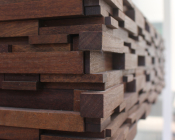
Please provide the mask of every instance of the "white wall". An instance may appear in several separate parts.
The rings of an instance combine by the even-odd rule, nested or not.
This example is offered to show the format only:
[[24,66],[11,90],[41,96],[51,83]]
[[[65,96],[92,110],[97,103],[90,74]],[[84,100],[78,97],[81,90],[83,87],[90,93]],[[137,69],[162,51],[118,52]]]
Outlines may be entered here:
[[162,22],[163,20],[163,11],[164,13],[163,6],[163,0],[132,0],[135,4],[136,5],[137,5],[144,15],[150,22]]

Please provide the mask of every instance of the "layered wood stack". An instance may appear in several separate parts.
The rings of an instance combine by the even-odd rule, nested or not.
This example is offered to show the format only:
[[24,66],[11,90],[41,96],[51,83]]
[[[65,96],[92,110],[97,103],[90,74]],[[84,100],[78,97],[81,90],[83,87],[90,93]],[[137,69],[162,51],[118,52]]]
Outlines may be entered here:
[[133,140],[136,134],[138,120],[146,118],[150,111],[151,106],[156,100],[164,86],[164,71],[163,40],[153,27],[142,14],[133,4],[130,0],[43,0],[0,0],[0,91],[0,139],[13,140],[101,140]]

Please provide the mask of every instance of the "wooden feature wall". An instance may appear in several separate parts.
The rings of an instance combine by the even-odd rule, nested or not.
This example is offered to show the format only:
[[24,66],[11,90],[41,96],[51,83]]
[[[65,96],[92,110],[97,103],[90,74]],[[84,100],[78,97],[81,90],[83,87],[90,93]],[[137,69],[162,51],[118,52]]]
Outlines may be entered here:
[[144,119],[149,115],[151,107],[155,102],[165,85],[164,80],[164,65],[165,61],[163,53],[164,49],[163,39],[138,8],[130,0],[32,0],[1,0],[0,3],[0,140],[106,140],[133,140],[137,132],[137,123],[140,119]]

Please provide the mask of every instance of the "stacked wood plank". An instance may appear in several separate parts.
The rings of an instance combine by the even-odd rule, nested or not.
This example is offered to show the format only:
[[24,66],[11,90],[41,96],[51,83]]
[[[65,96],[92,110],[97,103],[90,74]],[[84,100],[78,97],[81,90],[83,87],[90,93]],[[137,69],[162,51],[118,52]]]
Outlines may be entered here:
[[42,0],[1,0],[0,3],[0,139],[13,140],[101,140],[133,140],[137,131],[137,123],[139,119],[145,119],[148,115],[153,104],[164,87],[164,58],[163,54],[164,46],[162,38],[142,14],[138,8],[129,0]]

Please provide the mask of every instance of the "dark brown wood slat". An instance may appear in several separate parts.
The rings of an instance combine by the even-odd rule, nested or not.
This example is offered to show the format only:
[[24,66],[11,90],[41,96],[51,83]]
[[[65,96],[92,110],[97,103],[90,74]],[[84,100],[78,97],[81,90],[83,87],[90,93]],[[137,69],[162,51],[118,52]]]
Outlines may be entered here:
[[112,54],[107,52],[104,52],[92,51],[90,52],[85,52],[85,73],[88,74],[103,72],[112,70],[113,69],[112,64]]
[[41,88],[48,89],[73,89],[88,90],[94,90],[103,91],[107,89],[108,87],[105,86],[105,83],[42,83]]
[[116,20],[112,17],[106,17],[105,20],[105,25],[110,28],[113,29],[117,29],[118,27],[118,21]]
[[39,30],[39,35],[43,35],[58,34],[78,34],[83,31],[102,31],[103,25],[101,24],[89,24],[85,25],[79,25],[63,26],[47,27],[41,27]]
[[28,37],[7,37],[3,38],[0,38],[0,44],[11,45],[28,45]]
[[111,52],[121,52],[121,50],[122,50],[124,46],[124,42],[120,39],[110,34],[103,32],[82,32],[80,33],[79,42],[79,50],[90,51],[102,51],[106,52],[104,51]]
[[60,110],[66,110],[73,111],[73,105],[74,95],[73,90],[64,90],[44,89],[46,90],[30,91],[22,91],[4,90],[0,90],[0,97],[1,95],[0,102],[0,106],[7,107],[27,108],[40,109]]
[[13,90],[33,90],[33,91],[38,89],[39,84],[37,83],[39,82],[30,82],[24,81],[26,82],[22,81],[24,82],[20,81],[22,82],[12,81],[6,81],[2,82],[2,89]]
[[66,131],[58,131],[50,130],[46,129],[48,130],[42,130],[42,134],[45,135],[55,136],[53,135],[58,136],[65,136],[73,138],[89,138],[98,139],[96,138],[104,139],[106,138],[105,133],[105,131],[99,132],[101,133],[97,132],[96,133],[88,132],[77,132],[73,131],[75,132],[71,131],[73,132],[68,131],[70,132]]
[[[57,52],[53,53],[49,52],[47,53],[43,53],[39,52],[41,53],[15,53],[1,54],[0,57],[1,61],[0,66],[0,73],[34,73],[32,74],[39,73],[62,73],[68,74],[66,73],[73,74],[83,74],[83,53],[81,52]],[[75,61],[69,61],[73,59]]]
[[12,52],[12,46],[10,45],[0,45],[0,53],[3,53]]
[[121,10],[117,9],[113,9],[113,17],[119,21],[120,21],[124,22],[125,20],[125,15]]
[[80,83],[78,82],[85,83],[104,83],[105,81],[105,74],[92,74],[76,75],[67,75],[69,74],[61,75],[57,75],[51,74],[53,75],[49,74],[51,75],[42,74],[40,77],[41,82],[61,82],[66,83],[64,82],[68,83],[66,82],[73,83]]
[[[81,94],[80,103],[80,108],[81,116],[89,118],[103,118],[109,115],[110,114],[112,114],[114,109],[118,107],[122,102],[123,101],[123,97],[124,93],[123,92],[123,88],[124,88],[122,84],[113,87],[103,92],[94,91],[90,92],[85,92]],[[94,107],[95,104],[95,109]]]
[[5,74],[4,79],[4,81],[39,81],[40,80],[40,76],[37,74]]
[[[32,35],[38,35],[38,28],[39,28],[38,24],[38,20],[29,20],[27,21],[12,21],[4,22],[0,22],[0,28],[1,32],[0,33],[0,37],[20,37]],[[0,12],[1,14],[5,12]]]
[[73,18],[69,18],[53,19],[54,20],[50,19],[49,20],[47,19],[40,20],[40,27],[47,27],[62,26],[66,26],[79,25],[94,24],[104,24],[105,22],[105,18],[103,17],[77,17],[79,18],[75,17]]
[[76,112],[63,111],[43,110],[23,109],[19,109],[3,107],[0,107],[0,121],[1,125],[7,126],[20,127],[30,128],[39,129],[48,129],[55,130],[66,131],[83,132],[84,130],[84,121],[80,114]]
[[119,70],[126,69],[126,70],[129,69],[136,69],[137,67],[137,56],[133,54],[121,54],[117,53],[119,54],[113,54],[113,69]]
[[138,31],[137,24],[131,19],[127,16],[125,16],[125,18],[124,22],[120,23],[120,26],[127,30],[128,31],[133,34],[138,35]]
[[125,121],[127,117],[127,113],[126,112],[122,113],[124,112],[120,113],[118,116],[116,113],[115,117],[114,115],[112,119],[113,119],[110,124],[110,125],[107,126],[106,131],[106,136],[108,137],[112,137],[124,122]]
[[133,122],[137,121],[142,118],[142,117],[146,111],[146,105],[147,104],[143,103],[136,112],[135,112],[128,116],[127,121],[129,123],[135,123]]
[[38,129],[21,128],[16,127],[12,127],[0,126],[0,139],[11,139],[16,140],[14,139],[23,140],[32,140],[30,139],[35,140],[39,140],[39,133],[40,133]]
[[71,51],[71,44],[66,43],[66,44],[64,43],[62,44],[45,44],[29,45],[12,45],[12,52],[50,52],[65,51]]
[[[11,1],[5,4],[0,5],[0,21],[11,20],[25,19],[42,18],[50,17],[67,16],[83,15],[83,2],[79,0],[80,1],[74,0],[70,0],[68,4],[66,1],[58,0],[41,0],[17,2],[14,3],[12,0]],[[25,8],[25,12],[24,10]],[[24,12],[21,12],[22,11]]]
[[49,44],[64,43],[68,43],[68,35],[64,34],[60,34],[56,35],[45,35],[33,36],[29,36],[29,44]]
[[85,126],[86,127],[86,131],[89,132],[102,132],[111,122],[111,116],[106,119],[102,118],[105,119],[98,124],[95,124],[98,122],[95,122],[95,120],[91,122],[87,122]]

